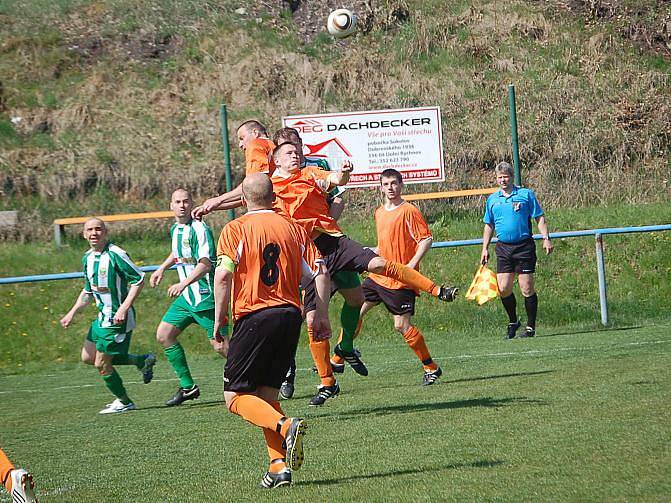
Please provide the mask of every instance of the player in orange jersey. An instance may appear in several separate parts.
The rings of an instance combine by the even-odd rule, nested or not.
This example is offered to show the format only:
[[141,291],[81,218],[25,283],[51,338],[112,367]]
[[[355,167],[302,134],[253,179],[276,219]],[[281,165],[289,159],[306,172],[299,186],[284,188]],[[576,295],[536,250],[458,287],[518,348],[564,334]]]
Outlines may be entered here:
[[[330,172],[332,167],[324,158],[305,158],[303,143],[298,131],[294,128],[285,127],[276,131],[273,136],[273,142],[278,145],[285,142],[293,143],[297,148],[300,155],[301,170],[306,167],[315,166]],[[352,271],[340,271],[331,278],[334,288],[343,289],[350,289],[360,286],[361,282],[357,273]],[[343,187],[335,187],[327,196],[330,216],[337,220],[344,210]],[[342,331],[355,332],[358,324],[358,305],[350,306],[345,302],[341,313]],[[295,360],[293,360],[285,380],[280,389],[280,397],[287,399],[293,396],[295,388],[296,367]],[[344,362],[338,366],[333,366],[333,372],[344,372]]]
[[316,293],[316,308],[313,321],[316,338],[329,338],[328,303],[330,284],[323,259],[305,231],[300,227],[271,209],[273,198],[272,185],[266,174],[249,174],[242,183],[243,201],[249,210],[245,215],[228,223],[221,232],[217,249],[217,266],[215,274],[215,337],[224,342],[219,330],[226,325],[228,308],[232,292],[234,325],[224,372],[224,396],[229,410],[263,429],[270,460],[269,470],[262,479],[261,487],[272,488],[290,484],[292,477],[291,471],[299,469],[303,461],[303,435],[307,426],[302,418],[286,418],[278,401],[279,390],[298,342],[302,321],[299,287],[301,279],[314,285]]
[[[386,169],[380,175],[381,191],[383,195],[383,203],[375,212],[377,236],[377,246],[374,250],[381,256],[418,270],[420,261],[432,246],[432,235],[419,209],[402,198],[403,184],[402,175],[394,169]],[[363,283],[365,302],[361,310],[361,317],[381,302],[393,316],[395,330],[400,332],[408,345],[415,353],[422,363],[424,370],[423,385],[432,385],[442,374],[442,370],[432,359],[422,335],[418,328],[411,324],[411,318],[414,314],[416,297],[420,292],[416,289],[408,288],[405,284],[389,278],[372,273]],[[341,363],[336,354],[331,360]]]
[[[247,120],[240,125],[237,130],[238,147],[245,152],[245,175],[259,172],[271,175],[275,167],[271,161],[271,155],[275,145],[269,138],[265,126],[256,120]],[[192,213],[193,217],[199,219],[215,210],[231,209],[239,206],[242,193],[241,185],[228,192],[206,200],[203,204],[193,209]]]
[[[324,257],[331,276],[341,271],[371,272],[398,280],[413,288],[419,289],[448,302],[454,300],[459,290],[455,287],[439,286],[415,270],[397,262],[389,261],[345,236],[334,219],[330,216],[325,195],[335,186],[346,185],[353,165],[347,160],[339,172],[327,172],[311,166],[300,170],[300,156],[295,145],[287,142],[277,146],[273,153],[276,169],[272,177],[277,206],[308,231],[315,244]],[[329,356],[330,350],[328,340],[320,341],[313,337],[312,323],[314,308],[314,286],[306,285],[304,306],[311,351],[321,379],[321,383],[318,394],[310,401],[310,405],[321,405],[328,399],[338,394],[340,390],[334,378]],[[353,348],[353,334],[344,333],[341,342],[335,348],[335,353],[344,358],[357,373],[367,375],[367,369]],[[360,308],[363,304],[363,295],[361,287],[340,290],[347,306]],[[359,318],[359,309],[354,314],[356,323]]]
[[31,503],[37,501],[35,494],[35,484],[32,475],[24,469],[17,469],[8,458],[2,449],[0,449],[0,480],[11,496],[13,502],[20,502]]

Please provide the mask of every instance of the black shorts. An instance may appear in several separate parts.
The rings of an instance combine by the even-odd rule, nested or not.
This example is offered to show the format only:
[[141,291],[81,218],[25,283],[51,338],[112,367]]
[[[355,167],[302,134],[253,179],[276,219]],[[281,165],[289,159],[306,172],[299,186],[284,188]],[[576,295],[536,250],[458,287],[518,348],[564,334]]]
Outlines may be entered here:
[[[324,258],[328,272],[331,277],[338,271],[353,271],[360,274],[367,270],[368,265],[372,259],[378,256],[372,250],[365,248],[359,243],[350,239],[345,236],[334,237],[326,234],[323,234],[314,240],[314,243]],[[305,313],[315,310],[316,307],[315,298],[316,293],[313,281],[304,287],[304,309]],[[332,288],[331,295],[336,291]]]
[[517,243],[504,243],[499,240],[496,244],[495,251],[497,258],[497,273],[513,273],[531,274],[535,272],[535,267],[537,259],[536,254],[536,247],[533,238]]
[[302,320],[301,311],[291,304],[263,309],[245,316],[236,321],[230,343],[227,360],[224,369],[224,391],[247,392],[255,391],[260,385],[279,388],[284,380],[298,344]]
[[363,284],[363,289],[365,300],[372,303],[383,303],[389,312],[395,315],[402,315],[407,314],[414,315],[416,295],[415,291],[407,288],[399,289],[390,289],[382,286],[368,277]]

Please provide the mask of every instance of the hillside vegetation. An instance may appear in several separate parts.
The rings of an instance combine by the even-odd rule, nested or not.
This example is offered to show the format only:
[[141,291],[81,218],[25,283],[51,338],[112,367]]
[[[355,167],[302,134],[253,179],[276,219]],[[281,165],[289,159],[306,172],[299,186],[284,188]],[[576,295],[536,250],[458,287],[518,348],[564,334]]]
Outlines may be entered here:
[[[448,189],[491,185],[491,170],[498,161],[510,158],[507,84],[516,84],[524,182],[537,190],[548,207],[600,205],[614,201],[636,203],[666,200],[671,194],[671,3],[652,0],[527,1],[353,0],[348,3],[360,16],[360,33],[345,41],[333,41],[322,28],[328,11],[344,2],[309,0],[248,2],[225,0],[0,0],[0,209],[20,209],[20,230],[10,236],[28,239],[42,237],[54,216],[163,208],[166,196],[179,184],[193,190],[200,199],[224,188],[218,104],[224,103],[229,107],[232,138],[234,123],[255,116],[275,129],[286,114],[440,105],[442,114]],[[374,197],[363,190],[349,196],[353,204],[369,205]],[[242,157],[236,150],[232,157],[239,178]]]

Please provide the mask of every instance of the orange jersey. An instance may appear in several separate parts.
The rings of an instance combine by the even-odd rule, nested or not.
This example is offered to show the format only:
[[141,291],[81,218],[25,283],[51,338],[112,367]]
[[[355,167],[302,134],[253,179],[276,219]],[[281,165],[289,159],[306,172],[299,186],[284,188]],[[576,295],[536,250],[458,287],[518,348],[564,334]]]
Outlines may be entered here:
[[245,150],[246,175],[259,172],[265,173],[271,176],[275,168],[274,162],[272,160],[272,155],[275,145],[272,141],[266,138],[254,138],[247,143]]
[[322,257],[305,230],[271,210],[250,211],[241,217],[228,223],[221,232],[217,248],[217,256],[228,256],[236,265],[233,278],[233,316],[236,321],[241,317],[264,308],[288,304],[301,308],[299,285],[304,272],[310,272],[315,275]]
[[281,212],[288,215],[311,235],[316,231],[332,235],[339,236],[343,234],[334,218],[329,215],[329,207],[326,199],[328,187],[328,180],[329,172],[316,167],[310,166],[296,172],[285,178],[281,177],[277,172],[271,177],[276,198],[275,205]]
[[342,236],[342,232],[336,221],[329,213],[329,206],[326,199],[329,182],[328,181],[329,172],[314,166],[308,166],[284,179],[276,172],[270,179],[273,183],[273,190],[275,194],[275,204],[282,213],[288,215],[311,235],[316,231],[335,236]]
[[[419,242],[432,237],[431,233],[420,211],[413,205],[404,201],[401,205],[391,210],[387,210],[384,206],[380,206],[375,213],[376,228],[378,241],[378,254],[388,260],[406,265],[414,256]],[[375,274],[369,274],[370,278],[381,286],[391,289],[409,288],[405,284],[390,278]]]

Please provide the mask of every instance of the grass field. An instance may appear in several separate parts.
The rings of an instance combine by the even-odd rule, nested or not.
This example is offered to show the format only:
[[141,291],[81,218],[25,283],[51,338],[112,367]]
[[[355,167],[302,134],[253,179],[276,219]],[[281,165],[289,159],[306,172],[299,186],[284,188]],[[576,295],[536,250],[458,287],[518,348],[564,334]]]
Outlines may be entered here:
[[1,442],[13,458],[36,474],[41,501],[327,501],[667,501],[671,494],[668,405],[671,395],[671,324],[582,333],[555,329],[536,339],[505,341],[499,335],[488,337],[451,336],[434,329],[426,330],[427,343],[448,377],[432,387],[420,388],[421,368],[400,338],[362,337],[359,343],[372,374],[362,379],[348,369],[341,379],[343,393],[320,409],[306,406],[316,383],[305,348],[300,353],[296,398],[284,403],[287,414],[304,416],[309,420],[305,466],[294,474],[294,488],[269,494],[256,489],[267,460],[261,432],[225,410],[221,395],[221,361],[210,355],[191,358],[193,370],[204,391],[199,401],[173,410],[161,406],[178,385],[165,361],[160,362],[154,382],[145,387],[134,370],[121,369],[139,411],[108,417],[96,414],[109,397],[93,368],[81,365],[67,369],[46,363],[39,374],[0,376]]

